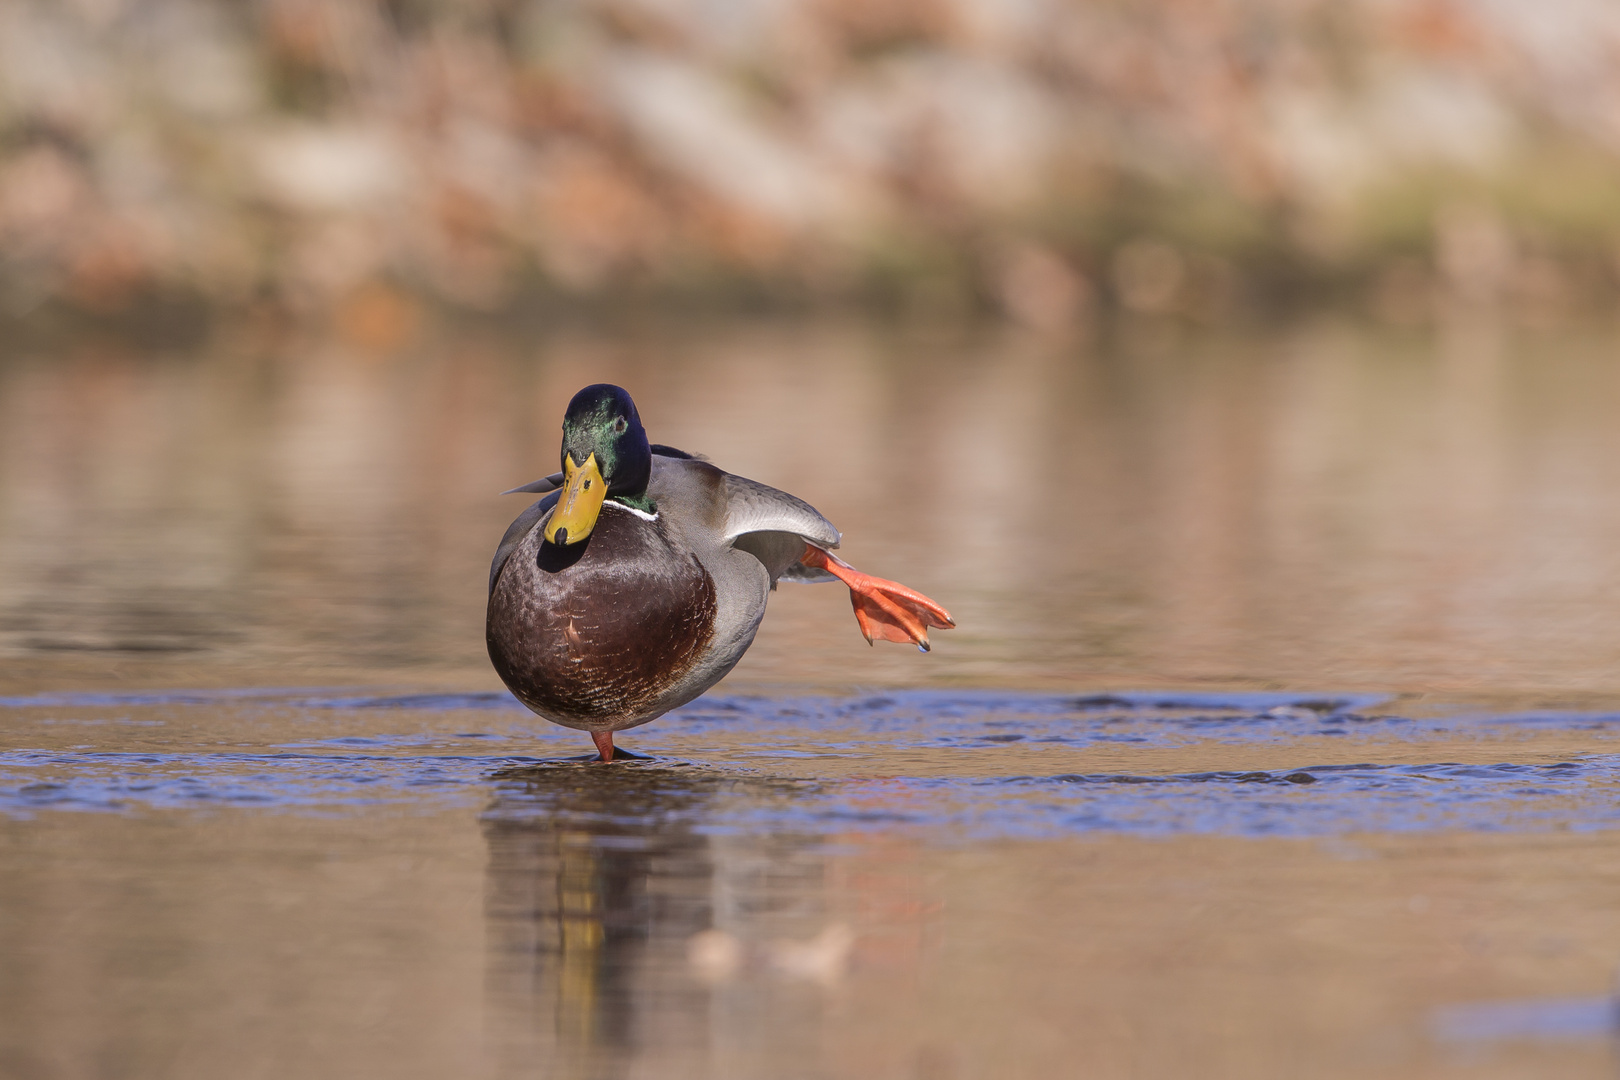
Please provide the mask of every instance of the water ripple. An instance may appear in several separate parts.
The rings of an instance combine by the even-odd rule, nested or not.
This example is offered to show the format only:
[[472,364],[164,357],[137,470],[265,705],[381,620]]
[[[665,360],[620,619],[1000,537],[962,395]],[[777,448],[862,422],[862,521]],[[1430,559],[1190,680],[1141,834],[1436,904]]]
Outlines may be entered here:
[[283,808],[327,807],[420,799],[422,788],[456,788],[446,796],[472,801],[482,794],[482,780],[505,759],[440,755],[415,757],[294,753],[145,754],[129,753],[71,753],[22,750],[0,753],[0,812],[22,817],[41,809],[112,810],[237,805]]
[[[740,832],[762,828],[803,833],[915,827],[958,838],[1035,837],[1092,832],[1168,835],[1192,833],[1258,836],[1323,837],[1365,832],[1400,832],[1440,830],[1523,831],[1620,827],[1620,755],[1546,765],[1500,764],[1335,765],[1275,771],[1216,771],[1162,776],[1115,773],[974,778],[896,777],[810,782],[730,777],[729,799],[708,801],[688,813],[707,831]],[[582,790],[579,780],[532,772],[517,785],[509,774],[503,786],[503,814],[567,814]],[[660,802],[655,812],[661,822],[668,808]],[[772,797],[746,798],[755,789]],[[594,779],[587,782],[600,786],[616,781]]]
[[[491,713],[516,707],[506,693],[361,695],[348,692],[243,690],[188,693],[49,695],[3,699],[11,738],[82,738],[86,745],[0,752],[0,814],[27,816],[41,811],[240,806],[279,810],[393,803],[488,803],[500,814],[599,814],[656,825],[677,819],[703,831],[785,830],[809,834],[916,828],[937,838],[1094,833],[1326,836],[1368,831],[1604,829],[1620,827],[1620,756],[1588,753],[1557,763],[1425,761],[1448,753],[1446,739],[1519,726],[1529,735],[1555,728],[1582,731],[1620,719],[1620,714],[1564,712],[1418,719],[1375,713],[1381,698],[1342,694],[1122,694],[1086,697],[979,692],[899,692],[850,697],[728,697],[699,700],[644,733],[644,747],[668,740],[657,760],[601,766],[500,755],[502,748],[573,755],[581,751],[577,734],[527,720],[512,725]],[[1204,745],[1268,745],[1268,757],[1302,737],[1352,729],[1410,749],[1415,762],[1340,764],[1159,773],[1132,770],[996,775],[986,766],[1017,760],[1020,771],[1041,760],[1022,746],[1175,748],[1165,761],[1196,762]],[[812,767],[818,757],[873,768],[917,774],[809,779],[772,775]],[[179,723],[152,729],[93,725],[144,705]],[[231,717],[233,749],[207,750],[187,741]],[[678,747],[722,747],[730,765],[682,763]],[[613,784],[614,798],[598,806],[589,793]],[[395,730],[377,730],[382,715]]]

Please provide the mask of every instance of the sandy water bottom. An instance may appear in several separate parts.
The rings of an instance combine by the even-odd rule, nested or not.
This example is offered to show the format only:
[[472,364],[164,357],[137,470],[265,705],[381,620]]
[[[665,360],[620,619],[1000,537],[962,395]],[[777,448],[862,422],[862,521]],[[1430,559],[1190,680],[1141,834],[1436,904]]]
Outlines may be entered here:
[[1620,953],[1620,713],[1425,707],[1369,695],[1229,694],[1030,695],[926,690],[854,697],[724,695],[702,700],[620,740],[650,759],[596,766],[571,760],[589,741],[536,720],[504,694],[408,694],[348,689],[29,695],[0,699],[7,748],[0,755],[0,1073],[10,1076],[966,1077],[1612,1076],[1608,994]]

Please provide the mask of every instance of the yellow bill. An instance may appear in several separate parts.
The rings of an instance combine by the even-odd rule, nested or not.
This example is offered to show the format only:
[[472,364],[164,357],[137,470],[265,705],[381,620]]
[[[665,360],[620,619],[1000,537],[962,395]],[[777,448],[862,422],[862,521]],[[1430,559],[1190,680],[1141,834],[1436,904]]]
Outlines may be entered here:
[[565,456],[565,463],[563,489],[557,506],[544,529],[544,538],[553,544],[566,545],[583,541],[594,528],[606,495],[607,483],[603,480],[593,452],[583,465],[576,465],[571,455]]

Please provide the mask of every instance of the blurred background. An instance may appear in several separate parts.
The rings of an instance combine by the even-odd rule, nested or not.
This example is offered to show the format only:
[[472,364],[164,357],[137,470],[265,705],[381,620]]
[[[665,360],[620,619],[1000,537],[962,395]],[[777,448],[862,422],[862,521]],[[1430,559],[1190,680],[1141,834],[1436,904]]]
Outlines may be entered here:
[[538,298],[704,297],[806,303],[836,300],[994,309],[1039,325],[1061,324],[1098,305],[1205,315],[1346,294],[1391,309],[1420,309],[1433,293],[1546,308],[1610,299],[1620,277],[1620,11],[1595,0],[1265,0],[1102,2],[1043,0],[188,0],[6,0],[0,8],[0,286],[12,317],[55,302],[107,313],[154,300],[314,310],[336,306],[367,325],[390,321],[383,289],[481,311],[521,306]]
[[[1620,3],[1585,0],[0,0],[0,1017],[0,1074],[31,1079],[129,1077],[1023,1078],[1614,1078],[1620,879],[1620,422]],[[562,410],[579,387],[608,380],[632,391],[651,437],[808,500],[843,530],[850,563],[933,595],[958,619],[930,653],[861,641],[843,588],[783,586],[745,660],[712,695],[622,740],[656,760],[601,769],[535,763],[587,746],[504,696],[482,639],[490,554],[527,499],[496,494],[557,469]]]
[[[18,681],[294,681],[329,676],[489,682],[480,634],[486,557],[520,502],[492,494],[554,469],[557,421],[572,391],[595,380],[629,386],[655,437],[810,499],[845,529],[853,562],[938,595],[962,622],[927,662],[889,649],[861,655],[842,598],[820,589],[785,594],[738,680],[845,681],[899,682],[1364,685],[1427,689],[1620,690],[1620,481],[1613,303],[1620,286],[1620,8],[1589,0],[1231,0],[1221,3],[1018,0],[392,0],[0,0],[0,652]],[[1027,501],[1009,536],[965,533],[970,508],[1007,483]]]

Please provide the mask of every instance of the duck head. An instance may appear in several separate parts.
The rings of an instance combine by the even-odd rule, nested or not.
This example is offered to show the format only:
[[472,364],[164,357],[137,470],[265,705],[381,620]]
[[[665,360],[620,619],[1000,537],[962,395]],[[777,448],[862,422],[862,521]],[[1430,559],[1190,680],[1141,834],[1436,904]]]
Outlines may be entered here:
[[609,498],[647,512],[654,511],[646,492],[651,470],[651,450],[635,405],[627,391],[613,384],[596,384],[579,391],[569,403],[563,422],[562,460],[564,483],[557,507],[543,531],[546,541],[564,546],[584,542],[594,527],[604,501]]

